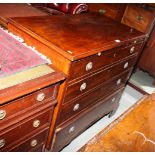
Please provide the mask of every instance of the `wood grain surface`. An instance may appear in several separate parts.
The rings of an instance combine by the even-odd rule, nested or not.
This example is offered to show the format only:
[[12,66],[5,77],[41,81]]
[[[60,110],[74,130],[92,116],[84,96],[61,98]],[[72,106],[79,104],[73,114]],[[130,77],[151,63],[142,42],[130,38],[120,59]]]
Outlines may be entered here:
[[111,19],[94,13],[92,14],[86,13],[88,14],[68,15],[63,15],[65,16],[60,15],[49,17],[51,16],[43,17],[31,17],[15,18],[11,18],[9,21],[11,25],[15,25],[16,27],[29,34],[38,40],[67,58],[71,60],[75,60],[79,58],[83,58],[102,51],[107,50],[122,44],[129,41],[134,40],[138,37],[139,38],[143,38],[146,36],[141,33],[135,30],[131,31],[129,27],[114,21]]
[[81,147],[80,151],[89,152],[104,152],[102,151],[111,152],[154,152],[155,150],[155,128],[154,124],[155,120],[155,93],[153,94],[144,98],[130,109],[113,122],[105,129],[104,129],[97,135],[91,140],[82,148]]

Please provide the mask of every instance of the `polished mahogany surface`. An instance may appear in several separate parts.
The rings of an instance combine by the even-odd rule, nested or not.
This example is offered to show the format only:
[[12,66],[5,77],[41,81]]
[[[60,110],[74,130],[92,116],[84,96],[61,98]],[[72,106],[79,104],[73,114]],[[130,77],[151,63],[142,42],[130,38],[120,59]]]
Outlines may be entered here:
[[30,17],[16,18],[12,18],[9,22],[32,36],[58,52],[62,55],[71,60],[75,60],[79,58],[83,58],[102,51],[107,50],[120,45],[126,42],[131,41],[137,38],[143,38],[146,36],[141,33],[135,30],[131,30],[129,27],[97,14],[93,14],[89,14],[69,15],[61,15],[49,17]]
[[84,146],[80,151],[89,152],[99,152],[104,151],[117,152],[115,151],[122,152],[132,152],[130,151],[139,152],[154,152],[155,150],[155,128],[154,124],[155,120],[155,93],[151,95],[142,99],[142,100],[132,107],[125,113],[103,130]]

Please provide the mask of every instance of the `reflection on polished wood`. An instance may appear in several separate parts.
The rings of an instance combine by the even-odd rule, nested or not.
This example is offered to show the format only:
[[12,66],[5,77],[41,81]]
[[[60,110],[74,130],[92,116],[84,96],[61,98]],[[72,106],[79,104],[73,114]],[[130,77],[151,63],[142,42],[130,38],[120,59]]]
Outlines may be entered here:
[[102,131],[97,135],[83,147],[80,151],[89,152],[100,152],[104,151],[117,152],[117,151],[122,152],[154,152],[155,150],[155,98],[155,93],[138,102],[138,103],[133,107],[128,110],[128,114],[126,116],[122,115],[105,129]]

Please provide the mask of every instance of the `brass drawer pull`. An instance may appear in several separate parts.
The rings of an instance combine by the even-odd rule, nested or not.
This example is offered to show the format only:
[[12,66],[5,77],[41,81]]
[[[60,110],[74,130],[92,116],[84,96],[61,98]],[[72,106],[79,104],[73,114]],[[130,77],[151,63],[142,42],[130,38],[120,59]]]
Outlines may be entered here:
[[91,63],[90,61],[86,66],[86,71],[88,71],[92,69],[93,65],[92,61]]
[[114,102],[116,98],[114,98],[113,97],[112,102]]
[[106,13],[106,10],[104,9],[99,9],[99,13],[102,15]]
[[117,85],[119,85],[121,83],[121,79],[118,79],[117,81]]
[[143,20],[143,16],[139,15],[135,17],[137,18],[136,19],[139,21]]
[[60,128],[57,128],[55,132],[57,133],[62,130],[61,126]]
[[135,45],[137,42],[137,40],[135,40],[134,43]]
[[79,104],[75,104],[74,109],[73,107],[73,111],[77,111],[79,109],[80,105]]
[[115,56],[118,54],[114,53],[113,57],[117,57]]
[[40,126],[40,121],[38,120],[34,120],[33,124],[33,128],[34,127],[36,128]]
[[132,48],[131,46],[130,53],[132,54],[134,52],[135,48],[134,45]]
[[30,144],[32,147],[35,147],[37,144],[38,143],[36,139],[33,139]]
[[101,56],[103,54],[100,52],[96,54],[99,56]]
[[5,145],[5,139],[0,139],[0,148],[4,147]]
[[6,115],[6,111],[4,110],[0,110],[0,120],[4,119]]
[[45,99],[45,94],[43,93],[41,93],[37,95],[37,101],[41,102],[42,101]]
[[69,133],[70,133],[74,132],[75,128],[73,125],[71,128],[70,126]]
[[83,83],[80,87],[80,91],[82,91],[86,89],[87,84],[85,83]]
[[128,67],[129,63],[127,61],[124,65],[124,69],[126,69]]

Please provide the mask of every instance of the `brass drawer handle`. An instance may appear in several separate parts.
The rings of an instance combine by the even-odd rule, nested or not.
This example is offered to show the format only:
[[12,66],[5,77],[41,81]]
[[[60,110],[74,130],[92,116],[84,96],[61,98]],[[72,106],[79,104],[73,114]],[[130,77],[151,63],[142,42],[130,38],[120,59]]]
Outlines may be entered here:
[[73,125],[71,128],[70,126],[69,133],[70,133],[74,132],[75,128]]
[[99,56],[101,56],[103,54],[100,52],[96,54]]
[[37,95],[37,101],[41,102],[42,101],[45,99],[45,94],[43,93],[41,93]]
[[117,57],[115,56],[118,54],[114,53],[113,57]]
[[35,147],[37,145],[38,141],[35,139],[33,139],[30,144],[32,146],[30,147]]
[[36,128],[40,126],[40,121],[38,120],[34,120],[33,124],[33,128],[34,127]]
[[106,13],[106,10],[104,9],[99,9],[99,13],[102,15]]
[[117,81],[117,85],[119,85],[121,83],[121,79],[118,79]]
[[114,98],[113,97],[112,102],[114,102],[116,98]]
[[57,128],[55,132],[57,133],[62,130],[61,126],[60,128]]
[[77,111],[80,107],[80,105],[79,104],[75,104],[74,109],[73,107],[73,111]]
[[5,139],[0,139],[0,148],[4,147],[5,145]]
[[135,45],[137,42],[137,40],[135,40],[134,43]]
[[86,89],[87,84],[85,83],[83,83],[80,87],[80,91],[82,91]]
[[94,63],[90,62],[86,65],[86,71],[88,71],[92,69],[93,68],[93,64]]
[[139,21],[143,20],[143,16],[139,15],[135,17],[137,18],[136,19]]
[[135,48],[134,45],[132,48],[131,46],[130,53],[132,54],[134,52]]
[[4,119],[6,115],[6,111],[4,110],[0,110],[0,120]]
[[127,61],[124,65],[124,69],[126,69],[128,67],[129,63]]

